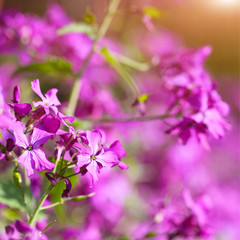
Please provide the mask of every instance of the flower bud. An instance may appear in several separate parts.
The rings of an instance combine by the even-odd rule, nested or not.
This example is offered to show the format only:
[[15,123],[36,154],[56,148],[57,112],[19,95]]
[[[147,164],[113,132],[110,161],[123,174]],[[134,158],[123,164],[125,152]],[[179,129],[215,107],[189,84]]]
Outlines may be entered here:
[[13,172],[13,179],[17,187],[21,188],[22,181],[22,177],[20,172],[19,171],[18,167],[15,167],[14,171]]

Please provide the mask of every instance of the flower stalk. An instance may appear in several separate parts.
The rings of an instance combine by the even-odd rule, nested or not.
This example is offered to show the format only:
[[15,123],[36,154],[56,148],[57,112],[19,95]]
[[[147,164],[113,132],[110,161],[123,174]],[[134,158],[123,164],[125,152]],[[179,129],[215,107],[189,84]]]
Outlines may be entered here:
[[34,225],[39,212],[44,202],[53,188],[54,188],[54,185],[51,184],[48,188],[46,192],[44,193],[37,206],[34,212],[29,221],[30,226],[33,226]]
[[107,13],[100,27],[94,40],[91,48],[87,56],[83,62],[81,67],[79,71],[76,75],[72,89],[70,96],[69,103],[68,107],[66,111],[67,115],[72,116],[74,116],[75,111],[77,104],[79,94],[81,87],[81,77],[83,74],[85,70],[95,51],[95,48],[98,42],[106,33],[111,23],[115,13],[121,0],[112,0],[112,1],[109,6],[108,9]]

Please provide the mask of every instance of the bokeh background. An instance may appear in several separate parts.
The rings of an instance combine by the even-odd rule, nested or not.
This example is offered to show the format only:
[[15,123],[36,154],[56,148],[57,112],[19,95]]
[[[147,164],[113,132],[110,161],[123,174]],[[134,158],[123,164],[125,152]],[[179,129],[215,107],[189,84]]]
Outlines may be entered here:
[[[239,145],[240,133],[239,124],[239,108],[240,104],[239,81],[240,49],[239,43],[240,31],[240,0],[122,0],[121,4],[107,35],[120,41],[128,50],[123,55],[138,57],[134,44],[140,45],[141,41],[140,36],[147,31],[138,14],[132,13],[133,9],[151,5],[161,10],[162,16],[154,21],[160,33],[164,28],[175,34],[186,47],[200,47],[209,44],[213,50],[206,64],[209,71],[219,85],[218,90],[223,99],[231,106],[231,115],[228,119],[233,126],[232,130],[228,132],[223,140],[212,140],[212,152],[204,152],[195,142],[183,147],[171,140],[165,144],[165,139],[170,139],[163,133],[161,125],[144,123],[134,127],[130,124],[116,126],[122,134],[127,126],[129,132],[129,141],[123,139],[127,152],[127,163],[131,168],[125,173],[132,188],[128,189],[128,184],[118,176],[105,175],[105,182],[110,184],[109,178],[115,179],[111,186],[98,184],[99,192],[107,195],[103,202],[96,197],[92,204],[96,209],[87,218],[97,219],[98,214],[110,223],[114,222],[104,209],[112,201],[113,209],[117,209],[114,205],[118,200],[123,204],[125,195],[129,197],[123,220],[114,228],[110,227],[107,231],[115,233],[122,232],[133,222],[137,220],[145,220],[144,209],[148,207],[149,200],[169,192],[176,195],[180,195],[181,184],[196,190],[197,195],[206,192],[213,198],[213,202],[216,206],[211,216],[221,236],[230,232],[228,236],[236,236],[239,231],[237,227],[240,215],[235,214],[239,208],[238,204],[239,196],[239,174],[240,170]],[[101,23],[106,11],[109,1],[105,0],[59,0],[58,3],[64,8],[68,15],[77,21],[81,21],[86,11],[88,6],[96,17],[97,23]],[[51,1],[43,0],[39,1],[25,0],[0,0],[0,6],[2,10],[10,8],[19,9],[20,12],[37,14],[43,17]],[[70,216],[71,224],[75,223],[79,224],[79,216],[84,216],[86,208],[74,206],[76,210]],[[65,227],[69,222],[64,213],[60,212],[59,236],[61,227]],[[44,91],[56,86],[56,80],[51,82],[46,80],[41,85]],[[58,95],[61,100],[67,100],[68,93],[60,90]],[[71,206],[67,204],[65,214],[71,210]],[[109,194],[109,189],[114,192],[114,196]],[[23,99],[27,95],[32,95],[24,92]],[[148,143],[145,143],[145,138],[149,138]],[[100,226],[104,229],[105,222]],[[157,135],[155,129],[160,129]],[[115,187],[115,180],[119,188]],[[83,188],[80,186],[76,191]],[[159,187],[157,192],[155,186]],[[227,201],[229,206],[225,207]],[[234,238],[223,238],[234,240]],[[125,97],[124,93],[121,100]]]
[[[121,37],[123,41],[131,41],[134,37],[135,29],[143,27],[141,22],[139,16],[129,13],[128,9],[134,6],[140,7],[151,5],[155,6],[163,11],[163,16],[157,20],[158,23],[175,33],[181,38],[186,46],[195,46],[210,45],[214,48],[207,64],[212,73],[221,80],[224,75],[235,77],[239,77],[239,55],[240,17],[240,2],[236,0],[150,0],[121,0],[121,10],[113,23],[114,32],[109,32]],[[97,18],[97,22],[101,22],[105,11],[109,1],[105,0],[60,0],[55,2],[59,2],[70,16],[77,20],[82,20],[88,6],[90,7]],[[46,0],[37,1],[27,0],[1,0],[0,5],[2,9],[11,8],[16,8],[23,12],[33,13],[43,15],[50,1]]]

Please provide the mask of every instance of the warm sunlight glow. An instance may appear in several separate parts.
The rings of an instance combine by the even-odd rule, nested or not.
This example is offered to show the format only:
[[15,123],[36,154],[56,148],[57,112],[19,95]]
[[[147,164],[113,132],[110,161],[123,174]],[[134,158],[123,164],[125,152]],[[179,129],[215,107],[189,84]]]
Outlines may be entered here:
[[217,10],[218,9],[226,10],[235,9],[240,7],[240,1],[238,0],[206,0],[206,3],[210,6]]
[[238,2],[239,4],[239,0],[215,0],[215,4],[226,6],[232,6],[237,5]]
[[228,5],[236,4],[238,1],[239,0],[218,0],[219,4],[223,4]]

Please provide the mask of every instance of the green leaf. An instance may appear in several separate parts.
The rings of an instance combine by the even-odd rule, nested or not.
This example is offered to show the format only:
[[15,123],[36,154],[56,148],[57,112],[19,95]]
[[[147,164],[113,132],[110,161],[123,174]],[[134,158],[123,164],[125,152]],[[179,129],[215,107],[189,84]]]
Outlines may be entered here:
[[105,47],[103,47],[100,52],[101,52],[101,53],[105,58],[109,64],[114,65],[112,64],[117,64],[114,57],[112,57],[114,56],[110,54],[109,50]]
[[46,74],[56,76],[71,76],[73,75],[71,63],[61,58],[51,57],[45,62],[35,62],[30,64],[26,66],[19,67],[15,72],[14,75],[16,75],[23,72],[36,72],[40,74]]
[[122,78],[127,84],[130,88],[134,95],[138,97],[139,95],[139,91],[138,87],[134,81],[131,76],[125,68],[115,60],[114,56],[112,55],[106,47],[103,47],[100,52],[101,54],[109,64],[109,65],[113,67],[116,71]]
[[95,37],[96,35],[96,33],[92,26],[93,25],[91,25],[84,23],[72,23],[70,24],[65,26],[59,29],[57,33],[59,34],[57,35],[64,35],[70,33],[84,33],[91,37]]
[[9,180],[5,182],[0,182],[0,202],[7,205],[11,208],[16,208],[21,210],[25,210],[24,202],[23,202],[19,188],[14,184],[13,180]]
[[152,238],[156,236],[156,233],[154,232],[150,232],[143,237],[145,238]]
[[53,221],[46,226],[43,231],[40,232],[40,235],[43,233],[57,221],[55,220]]
[[9,208],[2,208],[1,211],[2,214],[4,218],[5,218],[11,221],[14,221],[22,217],[21,216],[21,215],[18,210]]
[[90,8],[87,8],[86,11],[86,13],[83,18],[85,23],[90,24],[94,23],[95,21],[95,17],[93,13],[91,12]]
[[152,6],[147,6],[149,7],[145,7],[143,10],[143,13],[146,15],[150,16],[152,18],[160,18],[162,16],[162,12],[158,9]]
[[142,95],[138,97],[138,102],[142,103],[148,100],[149,96],[149,94],[142,94]]
[[[51,198],[52,202],[57,202],[61,201],[63,203],[61,199],[61,196],[63,191],[66,187],[64,181],[60,181],[52,190],[50,193]],[[54,207],[54,210],[57,216],[58,221],[61,225],[62,224],[67,220],[67,215],[66,211],[65,206],[61,204]]]

